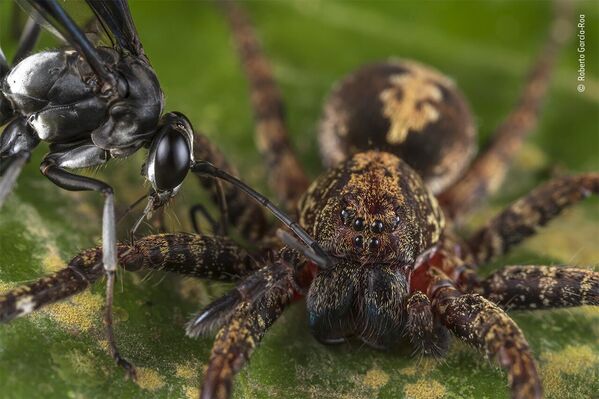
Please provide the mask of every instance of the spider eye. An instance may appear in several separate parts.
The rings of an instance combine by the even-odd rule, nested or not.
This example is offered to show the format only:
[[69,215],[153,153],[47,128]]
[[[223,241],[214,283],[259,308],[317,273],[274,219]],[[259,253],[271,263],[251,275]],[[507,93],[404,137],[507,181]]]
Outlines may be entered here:
[[382,221],[378,220],[376,220],[372,223],[371,228],[372,232],[377,233],[382,233],[384,229],[384,225]]
[[342,222],[346,225],[348,225],[350,223],[351,219],[353,216],[353,212],[350,210],[346,208],[345,208],[341,210],[340,215]]
[[361,231],[363,230],[365,225],[364,220],[363,218],[356,218],[353,223],[353,228],[357,231]]
[[359,235],[355,237],[353,241],[354,245],[357,248],[355,249],[361,250],[363,246],[364,240],[362,236],[360,235]]
[[370,250],[376,250],[379,248],[380,244],[380,240],[377,238],[373,238],[375,237],[371,238],[369,242],[369,246]]
[[188,172],[191,160],[190,148],[187,139],[180,133],[168,127],[165,132],[158,137],[155,142],[150,156],[153,169],[153,182],[150,174],[150,179],[154,187],[158,191],[168,191],[174,189],[180,185]]

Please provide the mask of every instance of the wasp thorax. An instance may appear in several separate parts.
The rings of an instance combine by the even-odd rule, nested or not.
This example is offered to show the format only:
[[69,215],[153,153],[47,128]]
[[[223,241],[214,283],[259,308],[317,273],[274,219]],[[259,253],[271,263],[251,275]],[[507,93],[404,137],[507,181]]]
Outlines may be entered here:
[[391,60],[365,66],[344,78],[335,86],[326,103],[319,131],[319,140],[324,163],[331,168],[355,153],[372,149],[387,151],[400,157],[416,170],[433,192],[438,193],[458,177],[474,153],[476,132],[470,109],[463,95],[449,78],[428,66],[410,60]]

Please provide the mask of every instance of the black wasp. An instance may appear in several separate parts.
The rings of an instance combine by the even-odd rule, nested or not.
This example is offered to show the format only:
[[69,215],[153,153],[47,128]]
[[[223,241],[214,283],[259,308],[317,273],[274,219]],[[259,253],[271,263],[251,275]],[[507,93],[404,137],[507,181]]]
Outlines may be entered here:
[[189,120],[182,113],[172,112],[163,114],[164,98],[158,79],[148,60],[138,35],[126,0],[85,0],[112,41],[112,47],[95,46],[59,4],[56,0],[21,0],[32,15],[68,43],[70,48],[44,51],[30,55],[39,34],[39,26],[35,22],[27,24],[11,67],[0,50],[0,125],[7,124],[0,138],[0,159],[4,177],[0,183],[0,207],[32,151],[42,141],[48,142],[50,150],[40,165],[41,173],[60,188],[73,191],[97,191],[105,196],[102,228],[103,264],[107,277],[107,291],[105,320],[111,352],[116,361],[133,375],[134,371],[130,364],[120,357],[113,338],[111,309],[116,265],[116,242],[113,188],[105,182],[69,171],[103,164],[114,158],[124,158],[144,147],[149,151],[142,173],[151,185],[145,215],[162,206],[177,193],[189,170],[199,175],[221,179],[235,185],[267,208],[311,248],[303,252],[322,264],[328,261],[320,247],[293,221],[264,197],[237,179],[207,162],[193,159],[193,129]]

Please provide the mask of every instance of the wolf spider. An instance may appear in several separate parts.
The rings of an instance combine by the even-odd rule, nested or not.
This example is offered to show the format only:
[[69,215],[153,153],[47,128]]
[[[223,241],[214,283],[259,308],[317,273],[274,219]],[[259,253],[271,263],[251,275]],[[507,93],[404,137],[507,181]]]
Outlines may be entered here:
[[[470,110],[461,93],[449,79],[429,67],[410,61],[387,61],[365,66],[342,80],[333,90],[327,102],[319,131],[323,161],[331,168],[310,184],[289,144],[281,95],[247,16],[233,2],[221,1],[250,84],[258,147],[267,164],[270,185],[288,209],[297,209],[300,223],[328,253],[332,263],[305,256],[305,252],[289,234],[278,234],[288,246],[279,247],[261,218],[239,217],[246,200],[229,192],[229,219],[245,237],[263,244],[259,253],[251,253],[224,235],[161,234],[118,245],[119,263],[127,270],[159,269],[201,278],[239,282],[235,288],[203,309],[187,324],[187,335],[196,336],[218,330],[202,386],[201,398],[230,398],[234,376],[243,366],[268,329],[293,301],[305,295],[310,331],[321,342],[333,345],[353,338],[379,349],[389,349],[407,340],[421,354],[440,356],[447,351],[450,333],[495,359],[507,372],[512,398],[541,398],[542,388],[535,362],[525,336],[504,309],[545,309],[599,304],[599,273],[590,270],[536,265],[520,265],[503,268],[483,279],[477,276],[477,268],[506,253],[564,210],[599,190],[599,172],[555,178],[512,204],[467,239],[458,238],[454,228],[474,207],[499,188],[515,154],[535,124],[561,41],[557,27],[569,21],[557,11],[552,31],[525,84],[517,106],[497,129],[489,145],[475,157],[476,134]],[[86,289],[102,276],[100,248],[92,248],[73,258],[65,270],[0,296],[0,321],[7,321]],[[258,255],[280,249],[273,258]]]

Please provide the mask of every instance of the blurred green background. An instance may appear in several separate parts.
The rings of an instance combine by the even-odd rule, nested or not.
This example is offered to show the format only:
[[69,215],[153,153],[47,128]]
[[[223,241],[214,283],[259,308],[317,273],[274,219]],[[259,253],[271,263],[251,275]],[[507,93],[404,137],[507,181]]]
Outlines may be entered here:
[[[549,2],[436,2],[262,1],[246,3],[273,66],[288,106],[290,130],[301,159],[313,178],[321,171],[315,133],[323,99],[334,81],[366,62],[397,56],[429,63],[452,77],[465,93],[476,116],[482,145],[516,100],[527,69],[542,44],[552,14]],[[196,397],[213,338],[192,339],[185,337],[183,327],[190,314],[227,289],[227,285],[206,283],[158,273],[128,274],[118,283],[116,302],[116,331],[123,354],[137,366],[141,375],[137,384],[126,380],[106,354],[100,311],[103,303],[103,283],[81,296],[0,328],[0,398]],[[474,350],[454,341],[448,357],[439,362],[409,357],[409,349],[387,354],[354,344],[335,347],[320,346],[308,332],[303,303],[299,302],[278,321],[235,382],[236,398],[508,398],[506,375]],[[253,144],[253,126],[246,85],[223,18],[209,1],[133,1],[132,12],[146,50],[158,74],[167,98],[167,110],[182,111],[226,152],[246,181],[268,194],[263,166]],[[577,14],[586,14],[587,91],[581,94],[576,91],[577,59],[575,36],[564,48],[539,126],[519,155],[504,187],[489,205],[479,211],[467,229],[484,222],[506,204],[552,176],[570,172],[599,170],[598,53],[599,2],[576,2]],[[39,174],[38,166],[44,150],[39,147],[20,179],[18,189],[0,212],[0,292],[63,267],[72,256],[99,241],[101,202],[95,193],[69,193],[59,190]],[[512,313],[531,344],[542,371],[547,398],[599,398],[599,309],[583,308],[572,310]],[[599,200],[591,199],[564,214],[541,233],[493,265],[484,268],[486,273],[504,264],[570,264],[596,268],[599,261]],[[141,154],[93,172],[114,184],[121,209],[147,190],[139,173],[145,154]],[[187,215],[189,205],[205,198],[192,177],[167,213],[171,229],[190,231]],[[3,0],[0,4],[0,39],[7,56],[13,53],[15,42],[10,33],[13,3]],[[54,47],[57,43],[46,34],[39,49]]]

